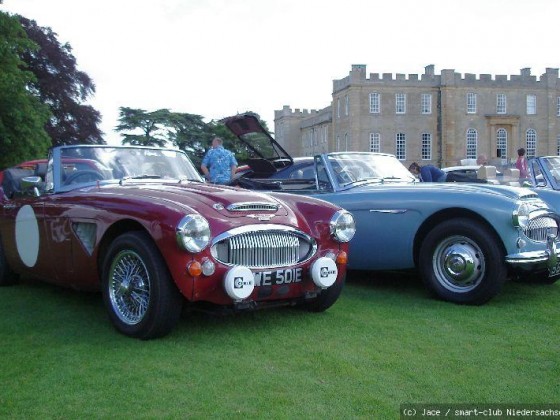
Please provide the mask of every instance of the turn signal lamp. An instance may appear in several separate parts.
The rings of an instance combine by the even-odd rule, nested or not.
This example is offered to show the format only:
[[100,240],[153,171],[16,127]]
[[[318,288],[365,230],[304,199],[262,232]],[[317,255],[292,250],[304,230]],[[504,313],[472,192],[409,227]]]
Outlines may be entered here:
[[348,256],[346,252],[345,251],[341,251],[337,256],[336,261],[338,264],[347,264],[348,260]]
[[188,272],[191,276],[196,277],[200,276],[202,273],[202,268],[201,264],[197,261],[193,261],[188,264],[187,268]]

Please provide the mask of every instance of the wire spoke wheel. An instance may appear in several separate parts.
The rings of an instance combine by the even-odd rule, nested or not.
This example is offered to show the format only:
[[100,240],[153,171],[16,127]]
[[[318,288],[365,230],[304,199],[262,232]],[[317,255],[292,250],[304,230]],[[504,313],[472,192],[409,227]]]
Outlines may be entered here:
[[181,312],[183,298],[172,278],[164,260],[153,240],[147,233],[137,231],[122,234],[114,239],[109,246],[105,255],[103,265],[102,286],[103,298],[111,321],[118,331],[126,335],[141,339],[150,339],[164,336],[170,332],[178,322]]
[[149,306],[150,292],[150,275],[144,263],[138,254],[130,250],[125,250],[116,255],[111,266],[109,273],[109,297],[111,304],[120,320],[129,325],[135,325],[142,321],[146,314]]

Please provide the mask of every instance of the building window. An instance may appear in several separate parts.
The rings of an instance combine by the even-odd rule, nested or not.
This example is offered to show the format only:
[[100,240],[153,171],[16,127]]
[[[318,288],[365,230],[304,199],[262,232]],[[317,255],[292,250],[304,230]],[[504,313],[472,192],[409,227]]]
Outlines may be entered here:
[[527,115],[535,115],[536,113],[536,95],[527,95]]
[[396,155],[397,159],[402,160],[406,160],[406,137],[404,133],[397,133],[396,138]]
[[340,136],[337,136],[336,139],[336,150],[337,152],[340,151]]
[[422,137],[421,154],[422,160],[431,160],[432,158],[432,138],[431,134],[427,133],[422,133]]
[[338,98],[337,101],[337,118],[340,118],[340,98]]
[[506,95],[504,94],[497,94],[496,110],[497,114],[505,114],[506,112]]
[[526,135],[526,145],[527,143],[526,152],[526,157],[529,158],[535,157],[536,153],[537,138],[536,131],[533,129],[528,129]]
[[370,113],[379,114],[380,112],[380,105],[381,95],[378,93],[371,93],[369,96],[370,109]]
[[369,140],[369,151],[378,153],[381,151],[380,144],[380,133],[370,133]]
[[406,94],[401,93],[397,93],[395,96],[396,114],[405,114],[406,112]]
[[466,139],[466,158],[469,159],[476,159],[478,154],[477,147],[478,139],[478,135],[477,130],[471,128],[467,130]]
[[559,156],[560,156],[560,134],[558,135],[557,136],[557,148],[556,146],[557,151],[556,155]]
[[501,128],[497,130],[497,157],[503,159],[501,160],[507,159],[508,154],[507,153],[507,132],[505,129]]
[[348,151],[348,135],[349,134],[345,133],[344,138],[343,151]]
[[473,114],[477,112],[477,98],[476,93],[467,93],[467,113]]
[[430,94],[422,94],[421,97],[421,113],[424,114],[431,114],[432,112],[432,95]]
[[345,115],[348,116],[349,114],[349,97],[350,96],[346,95],[345,100]]
[[556,110],[557,114],[555,115],[560,116],[560,97],[557,97],[557,101]]

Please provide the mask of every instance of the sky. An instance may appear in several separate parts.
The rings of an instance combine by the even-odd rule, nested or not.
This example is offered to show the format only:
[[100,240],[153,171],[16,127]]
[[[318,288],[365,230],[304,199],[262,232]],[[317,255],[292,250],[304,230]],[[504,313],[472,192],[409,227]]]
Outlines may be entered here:
[[460,73],[518,75],[521,68],[531,67],[533,75],[540,76],[549,67],[560,68],[557,33],[560,0],[348,0],[338,1],[310,0],[3,0],[0,10],[24,16],[57,33],[59,42],[70,44],[79,69],[90,75],[96,86],[96,94],[87,102],[102,114],[101,128],[108,144],[120,144],[120,135],[113,130],[118,123],[119,107],[139,108],[148,111],[166,108],[172,111],[201,115],[206,122],[247,111],[257,112],[274,130],[274,112],[287,105],[294,109],[321,109],[331,105],[332,81],[347,77],[353,63],[367,65],[366,73],[423,74],[425,66],[433,64],[437,75],[444,69],[453,69]]

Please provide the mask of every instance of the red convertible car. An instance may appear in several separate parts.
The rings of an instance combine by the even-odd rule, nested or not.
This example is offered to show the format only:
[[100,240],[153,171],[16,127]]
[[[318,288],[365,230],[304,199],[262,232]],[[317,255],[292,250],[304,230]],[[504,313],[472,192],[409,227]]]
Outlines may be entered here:
[[342,289],[346,272],[348,243],[356,231],[351,214],[334,205],[319,200],[294,195],[261,193],[204,183],[185,153],[176,150],[136,147],[92,146],[57,146],[51,150],[46,163],[39,161],[34,168],[22,167],[5,170],[0,191],[0,285],[12,284],[19,275],[33,276],[49,282],[84,290],[101,290],[111,321],[122,334],[146,340],[165,335],[177,324],[184,304],[197,308],[215,307],[240,310],[282,305],[298,305],[313,311],[324,311],[336,301]]

